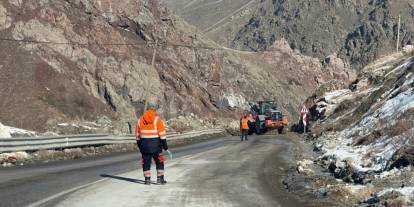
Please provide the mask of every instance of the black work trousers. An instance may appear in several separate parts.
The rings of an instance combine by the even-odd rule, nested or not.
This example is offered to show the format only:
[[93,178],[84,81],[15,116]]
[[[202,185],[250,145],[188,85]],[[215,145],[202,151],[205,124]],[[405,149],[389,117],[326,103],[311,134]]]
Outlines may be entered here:
[[250,130],[246,129],[242,129],[241,132],[241,141],[247,140],[246,141],[248,140],[247,135],[248,137],[248,131]]
[[151,166],[152,158],[155,162],[157,171],[157,176],[163,176],[164,174],[164,163],[165,159],[164,155],[162,155],[158,153],[150,154],[142,153],[142,160],[144,177],[151,177]]

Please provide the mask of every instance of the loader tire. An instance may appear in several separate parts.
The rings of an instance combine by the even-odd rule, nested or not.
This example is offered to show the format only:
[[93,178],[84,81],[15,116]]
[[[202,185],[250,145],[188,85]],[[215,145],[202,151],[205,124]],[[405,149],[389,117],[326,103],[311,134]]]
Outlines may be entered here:
[[283,128],[278,129],[278,133],[281,134],[286,134],[286,129],[287,131],[286,127],[281,127]]
[[[256,135],[260,135],[261,133],[260,124],[260,120],[259,123],[257,120],[255,126],[255,131]],[[259,124],[257,124],[258,122]]]

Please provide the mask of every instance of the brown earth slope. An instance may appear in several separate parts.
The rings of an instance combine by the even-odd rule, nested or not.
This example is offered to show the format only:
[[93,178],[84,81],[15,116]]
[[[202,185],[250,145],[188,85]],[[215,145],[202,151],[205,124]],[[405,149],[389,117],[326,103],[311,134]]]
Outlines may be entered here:
[[[316,59],[303,56],[293,51],[282,41],[275,44],[272,52],[260,53],[242,52],[221,48],[182,20],[172,14],[155,0],[88,0],[28,1],[10,0],[0,2],[0,44],[2,49],[0,53],[0,122],[12,126],[42,131],[53,128],[59,123],[71,121],[94,121],[104,115],[120,123],[135,119],[136,114],[142,111],[147,90],[150,95],[150,102],[161,102],[160,113],[167,119],[181,114],[194,113],[204,118],[231,117],[249,101],[276,98],[284,111],[291,117],[295,117],[297,108],[314,90],[317,86],[328,80],[336,79],[346,82],[354,74],[343,71],[348,71],[342,62],[334,57],[329,63],[322,64]],[[150,66],[155,41],[159,43],[154,69]],[[217,48],[210,49],[176,46],[185,45]],[[234,109],[228,108],[229,102],[237,102]]]

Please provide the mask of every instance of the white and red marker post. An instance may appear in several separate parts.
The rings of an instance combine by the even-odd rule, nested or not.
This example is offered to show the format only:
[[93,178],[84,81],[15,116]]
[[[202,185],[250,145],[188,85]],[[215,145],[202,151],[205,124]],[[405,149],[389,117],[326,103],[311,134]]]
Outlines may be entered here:
[[301,115],[304,128],[304,133],[306,133],[306,128],[308,124],[308,115],[309,111],[306,105],[307,104],[304,104],[301,110]]

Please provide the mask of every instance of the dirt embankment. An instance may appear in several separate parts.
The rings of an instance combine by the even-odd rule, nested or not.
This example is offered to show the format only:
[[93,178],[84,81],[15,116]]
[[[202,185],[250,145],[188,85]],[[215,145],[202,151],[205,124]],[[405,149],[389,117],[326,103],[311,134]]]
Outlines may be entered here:
[[412,154],[414,147],[413,143],[414,137],[414,98],[413,93],[414,85],[414,64],[413,47],[406,47],[404,51],[378,60],[364,68],[354,83],[345,89],[327,92],[316,103],[314,109],[315,121],[311,132],[306,138],[314,155],[303,159],[297,163],[297,174],[293,174],[287,184],[306,182],[312,187],[305,191],[327,200],[333,200],[340,203],[346,202],[345,206],[412,206],[414,202],[414,183],[411,178],[414,174],[414,162]]

